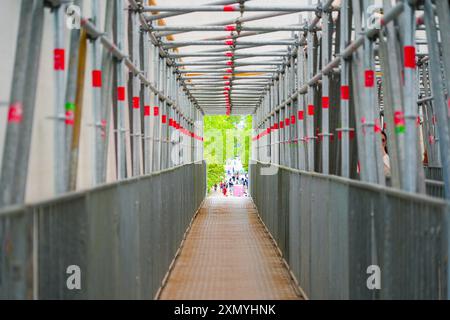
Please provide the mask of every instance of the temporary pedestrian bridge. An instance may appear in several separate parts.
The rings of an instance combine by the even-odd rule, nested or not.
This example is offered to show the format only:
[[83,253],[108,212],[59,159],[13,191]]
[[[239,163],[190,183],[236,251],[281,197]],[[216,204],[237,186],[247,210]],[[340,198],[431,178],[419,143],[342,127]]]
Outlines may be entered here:
[[[3,0],[0,6],[1,67],[0,72],[0,149],[2,153],[0,192],[0,299],[80,299],[84,298],[169,299],[395,299],[449,299],[449,292],[450,106],[450,36],[449,1],[342,0],[338,1],[182,1],[91,0]],[[208,114],[253,115],[253,126],[250,198],[206,196],[206,165],[203,159],[203,116]],[[382,132],[386,133],[389,162],[383,157]]]

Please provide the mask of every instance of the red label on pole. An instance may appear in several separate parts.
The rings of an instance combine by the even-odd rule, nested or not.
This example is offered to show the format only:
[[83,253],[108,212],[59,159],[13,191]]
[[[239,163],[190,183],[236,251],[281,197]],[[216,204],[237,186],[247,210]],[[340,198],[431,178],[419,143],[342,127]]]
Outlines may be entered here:
[[65,121],[66,124],[71,126],[74,125],[74,112],[71,110],[67,110],[65,116],[66,114]]
[[144,116],[150,116],[151,114],[151,107],[149,106],[145,106],[144,109]]
[[125,87],[118,87],[117,90],[117,97],[118,101],[125,101]]
[[236,27],[233,25],[229,25],[225,26],[225,31],[236,31]]
[[159,107],[158,106],[154,106],[154,116],[159,116]]
[[169,118],[169,127],[172,127],[173,125],[173,121],[175,121],[171,118]]
[[93,70],[92,73],[92,86],[97,88],[102,86],[102,74],[101,70]]
[[133,103],[133,108],[135,109],[139,109],[140,107],[140,98],[138,97],[133,97],[132,101]]
[[324,109],[328,109],[329,107],[329,97],[324,97],[326,96],[322,97],[322,108]]
[[233,40],[225,40],[225,44],[231,46],[235,43],[234,42]]
[[19,123],[22,121],[23,115],[23,107],[21,103],[17,102],[13,104],[12,103],[9,107],[8,114],[8,123]]
[[266,130],[266,134],[270,134],[271,130],[272,129],[268,128]]
[[54,49],[54,70],[65,70],[65,50],[60,48],[56,48],[58,49]]
[[232,73],[233,72],[232,69],[227,69],[226,72],[228,73]]
[[224,78],[222,79],[228,80],[230,77],[226,75],[222,77]]
[[167,116],[166,115],[162,115],[161,122],[162,120],[162,124],[166,124],[167,122]]
[[342,86],[341,87],[341,99],[344,100],[349,100],[350,93],[349,91],[349,87],[348,85],[344,85]]
[[275,122],[274,127],[275,130],[279,129],[279,127],[278,123],[276,123]]
[[295,119],[296,121],[295,115],[292,115],[290,118],[290,122],[291,124],[295,124]]
[[226,5],[223,7],[223,11],[230,12],[235,11],[235,7],[232,5]]
[[374,82],[375,78],[374,71],[372,70],[365,70],[365,87],[372,87],[374,86]]
[[288,126],[290,125],[290,118],[286,118],[285,121],[285,125]]
[[227,61],[227,63],[225,63],[229,66],[232,66],[233,65],[233,61]]
[[229,57],[233,57],[234,56],[233,52],[227,52],[226,51],[225,56]]
[[380,121],[377,117],[377,119],[375,119],[374,130],[375,133],[381,133],[381,128]]
[[415,47],[413,46],[405,46],[404,49],[404,67],[407,68],[411,68],[415,69],[416,65],[416,60]]
[[308,105],[308,115],[313,116],[314,114],[314,105]]
[[279,128],[282,129],[284,128],[284,123],[285,122],[281,121],[279,123]]
[[298,119],[300,120],[304,120],[304,111],[300,110],[299,112],[298,110]]

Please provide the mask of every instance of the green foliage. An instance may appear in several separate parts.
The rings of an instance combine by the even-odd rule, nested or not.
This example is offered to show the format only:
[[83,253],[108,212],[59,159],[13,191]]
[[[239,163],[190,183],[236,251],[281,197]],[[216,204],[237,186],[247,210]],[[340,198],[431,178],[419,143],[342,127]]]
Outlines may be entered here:
[[224,179],[225,175],[224,165],[222,164],[207,164],[207,179],[208,191],[210,190],[213,185],[217,183],[218,184]]
[[207,163],[208,181],[208,191],[216,183],[220,183],[224,175],[224,167],[227,159],[231,159],[239,156],[246,171],[248,171],[248,166],[251,148],[252,116],[236,116],[216,115],[214,116],[205,116],[203,120],[204,126],[204,157]]

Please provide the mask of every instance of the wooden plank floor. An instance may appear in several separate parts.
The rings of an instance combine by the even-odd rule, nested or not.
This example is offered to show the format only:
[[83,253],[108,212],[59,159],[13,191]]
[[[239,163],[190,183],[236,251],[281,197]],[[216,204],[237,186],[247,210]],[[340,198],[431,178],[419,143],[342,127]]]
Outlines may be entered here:
[[183,247],[165,286],[162,290],[159,299],[166,299],[189,300],[234,299],[239,300],[244,299],[255,300],[300,299],[300,295],[273,243],[257,215],[250,198],[225,197],[216,195],[206,199],[189,232]]

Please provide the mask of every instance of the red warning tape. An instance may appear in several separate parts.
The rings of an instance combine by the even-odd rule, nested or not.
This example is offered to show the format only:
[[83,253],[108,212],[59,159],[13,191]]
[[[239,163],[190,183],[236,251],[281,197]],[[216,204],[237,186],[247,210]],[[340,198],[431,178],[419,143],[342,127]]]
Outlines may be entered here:
[[229,25],[225,26],[225,31],[236,31],[236,26],[232,25]]
[[223,11],[228,12],[236,11],[234,10],[236,9],[235,6],[231,5],[226,5],[223,7]]
[[118,87],[117,90],[117,97],[118,101],[125,101],[125,87]]
[[17,103],[14,103],[9,106],[8,115],[8,123],[19,123],[22,121],[23,115],[23,107],[21,103],[19,102],[15,102]]
[[93,70],[92,73],[92,86],[98,88],[102,86],[102,74],[101,70]]
[[349,87],[348,85],[345,85],[341,86],[341,99],[344,100],[349,100],[350,92]]
[[60,48],[56,48],[58,49],[54,49],[54,70],[57,71],[61,71],[65,70],[65,50]]
[[365,70],[365,87],[373,87],[374,85],[375,75],[373,70]]
[[140,98],[138,97],[133,97],[132,100],[133,108],[135,109],[139,109],[140,107]]
[[328,109],[329,107],[329,97],[324,96],[323,98],[322,96],[322,108],[324,109]]
[[416,60],[415,47],[413,46],[405,46],[404,49],[404,67],[407,68],[411,68],[415,69],[416,67]]

